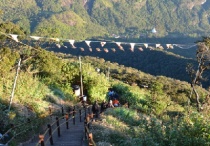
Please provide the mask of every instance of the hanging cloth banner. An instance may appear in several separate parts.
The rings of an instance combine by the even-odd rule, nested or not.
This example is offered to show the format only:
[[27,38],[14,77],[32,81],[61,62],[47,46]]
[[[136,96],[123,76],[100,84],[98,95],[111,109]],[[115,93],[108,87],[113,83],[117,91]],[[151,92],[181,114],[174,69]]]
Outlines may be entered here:
[[74,45],[75,40],[69,40],[69,43],[73,46],[71,47],[76,48]]
[[116,49],[114,48],[110,49],[114,52],[116,52]]
[[104,48],[104,50],[107,54],[109,52],[107,48]]
[[56,44],[57,47],[60,48],[61,48],[61,45],[60,44]]
[[12,34],[9,35],[13,38],[11,39],[16,40],[14,41],[19,42],[18,37],[17,39],[18,35]]
[[89,46],[87,47],[92,47],[90,45],[91,41],[85,41],[85,43]]
[[117,46],[120,47],[121,47],[121,42],[116,42]]
[[196,44],[190,45],[192,44],[173,44],[176,46],[182,49],[189,49],[195,46],[196,46]]
[[101,51],[100,48],[96,48],[96,51],[100,52]]
[[166,44],[166,46],[168,49],[171,45],[172,44]]
[[124,51],[123,47],[121,46],[121,42],[116,42],[116,43],[120,50]]
[[107,43],[105,42],[100,42],[102,47]]
[[133,51],[134,53],[134,49],[135,43],[130,43],[132,53]]
[[148,44],[144,44],[145,47],[148,48]]
[[85,51],[84,48],[80,48],[81,51]]
[[43,37],[33,36],[31,36],[29,37],[35,40],[38,40]]
[[50,38],[50,40],[59,42],[61,40],[58,38]]
[[156,44],[156,48],[160,47],[160,44]]
[[143,51],[143,48],[141,47],[137,48],[140,50],[138,51]]

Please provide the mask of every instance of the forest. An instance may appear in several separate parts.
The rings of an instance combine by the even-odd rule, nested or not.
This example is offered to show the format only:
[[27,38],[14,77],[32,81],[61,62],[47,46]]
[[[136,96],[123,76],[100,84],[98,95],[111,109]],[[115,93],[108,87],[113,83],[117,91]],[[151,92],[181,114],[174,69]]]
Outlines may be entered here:
[[[194,38],[209,35],[209,10],[210,2],[203,0],[161,0],[157,1],[153,0],[125,0],[121,1],[115,0],[90,0],[86,1],[80,0],[23,0],[17,0],[14,2],[11,0],[4,0],[0,2],[1,17],[0,21],[8,22],[12,22],[22,27],[27,34],[31,34],[41,36],[59,37],[78,40],[90,38],[112,38],[116,37],[131,39],[137,38],[140,40],[146,38],[155,38],[168,37],[172,38],[183,37],[190,37]],[[155,35],[150,31],[154,28],[158,31]]]

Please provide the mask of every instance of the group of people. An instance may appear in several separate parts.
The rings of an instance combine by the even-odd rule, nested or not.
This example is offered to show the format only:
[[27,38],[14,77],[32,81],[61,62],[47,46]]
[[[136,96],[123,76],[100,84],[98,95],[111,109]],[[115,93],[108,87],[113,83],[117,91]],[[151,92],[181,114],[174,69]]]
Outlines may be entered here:
[[107,108],[112,108],[120,106],[119,98],[118,94],[114,92],[110,87],[108,93],[108,98],[109,102],[105,101],[107,100],[102,100],[104,101],[100,104],[102,105],[99,105],[98,101],[95,101],[92,107],[92,111],[96,118],[99,118],[100,113],[104,112]]

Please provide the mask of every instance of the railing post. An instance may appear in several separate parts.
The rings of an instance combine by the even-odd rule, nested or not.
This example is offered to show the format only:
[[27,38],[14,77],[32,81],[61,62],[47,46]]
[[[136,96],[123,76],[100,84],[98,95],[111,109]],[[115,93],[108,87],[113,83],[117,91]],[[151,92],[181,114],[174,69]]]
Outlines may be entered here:
[[73,114],[73,123],[75,126],[75,107],[74,105]]
[[85,118],[87,116],[86,107],[87,106],[84,106],[85,114]]
[[65,115],[66,121],[66,128],[69,129],[68,118],[69,120],[69,114],[67,114]]
[[86,117],[87,127],[90,128],[89,124],[90,118],[89,116]]
[[39,143],[42,145],[40,146],[45,146],[44,141],[44,135],[39,135]]
[[87,118],[86,116],[84,124],[85,130],[85,139],[87,139]]
[[58,137],[60,137],[60,130],[59,119],[60,118],[56,117],[57,129],[58,133]]
[[89,146],[93,145],[92,141],[93,139],[93,137],[92,133],[89,133],[88,136],[88,144]]
[[79,111],[80,118],[80,122],[82,122],[82,118],[81,109]]
[[63,105],[61,111],[62,109],[62,118],[64,115],[64,110]]
[[50,124],[48,124],[49,131],[50,143],[52,146],[53,144],[53,140],[52,133],[52,129]]

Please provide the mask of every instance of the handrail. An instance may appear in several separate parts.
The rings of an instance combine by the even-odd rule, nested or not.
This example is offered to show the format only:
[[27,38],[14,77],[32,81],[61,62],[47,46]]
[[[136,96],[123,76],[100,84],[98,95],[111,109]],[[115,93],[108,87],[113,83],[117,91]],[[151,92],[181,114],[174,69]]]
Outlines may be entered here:
[[96,146],[95,141],[93,139],[93,134],[90,132],[89,127],[90,129],[90,125],[93,120],[93,119],[94,114],[93,113],[89,113],[85,118],[85,123],[84,121],[85,127],[85,139],[89,140],[88,141],[88,146]]
[[[38,146],[41,144],[41,146],[45,146],[45,142],[46,143],[50,142],[51,145],[53,145],[53,139],[52,135],[57,131],[58,133],[58,137],[60,137],[60,128],[63,124],[67,124],[66,125],[67,130],[69,128],[68,126],[68,122],[71,120],[73,120],[73,124],[75,124],[75,118],[79,116],[80,118],[80,123],[82,118],[81,118],[84,113],[86,113],[86,109],[83,113],[81,112],[82,108],[78,109],[76,112],[75,107],[74,105],[73,111],[69,112],[68,112],[64,115],[60,117],[56,117],[56,121],[50,124],[48,124],[48,127],[43,134],[39,134],[39,142],[35,145]],[[65,119],[65,121],[61,123],[59,123],[60,119]],[[53,130],[52,127],[56,125],[57,123],[57,128],[56,126]],[[74,115],[79,112],[78,111],[80,112],[78,113],[80,114]],[[68,116],[72,115],[71,118]],[[47,134],[47,133],[49,133],[48,137]],[[63,110],[62,111],[63,113]]]
[[[26,120],[28,121],[21,124],[15,126],[12,124],[11,123],[11,128],[6,131],[2,136],[0,139],[0,141],[6,145],[8,145],[13,139],[19,135],[28,131],[32,129],[33,127],[32,126],[29,128],[23,130],[18,133],[17,134],[15,130],[19,128],[24,125],[24,128],[26,124],[30,124],[31,122],[31,120],[29,119]],[[13,135],[9,140],[5,141],[4,139],[10,135],[8,134],[13,132],[14,130],[14,134],[11,135]]]

